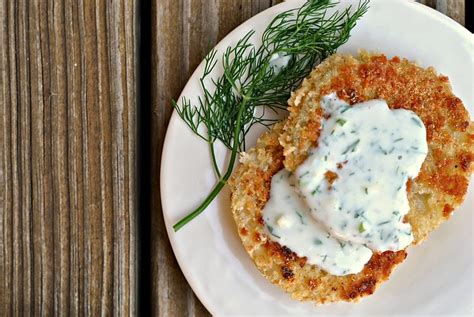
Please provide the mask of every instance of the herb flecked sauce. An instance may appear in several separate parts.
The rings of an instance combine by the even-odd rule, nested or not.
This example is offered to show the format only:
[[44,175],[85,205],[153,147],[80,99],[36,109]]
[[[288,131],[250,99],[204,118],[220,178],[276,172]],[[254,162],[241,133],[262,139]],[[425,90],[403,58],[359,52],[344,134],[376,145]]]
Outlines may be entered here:
[[411,226],[402,220],[409,210],[406,186],[407,180],[417,176],[428,151],[425,127],[416,114],[411,111],[402,109],[390,110],[384,100],[372,100],[350,106],[334,93],[322,98],[321,105],[324,111],[324,117],[317,146],[309,150],[308,157],[293,174],[283,169],[272,177],[270,197],[263,212],[266,229],[271,239],[289,248],[300,256],[308,257],[308,262],[319,266],[332,275],[346,275],[360,272],[370,259],[372,252],[395,251],[403,249],[413,241]]

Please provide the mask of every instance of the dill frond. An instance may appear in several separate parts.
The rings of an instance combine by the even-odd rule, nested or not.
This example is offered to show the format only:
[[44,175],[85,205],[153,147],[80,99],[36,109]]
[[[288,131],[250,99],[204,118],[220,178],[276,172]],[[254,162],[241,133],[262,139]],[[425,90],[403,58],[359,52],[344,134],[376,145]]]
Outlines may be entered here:
[[[285,110],[291,93],[318,63],[336,51],[338,47],[347,42],[357,21],[368,9],[368,0],[361,1],[353,13],[351,7],[329,14],[328,10],[337,4],[328,0],[309,0],[301,7],[278,14],[266,28],[262,36],[262,45],[258,47],[251,43],[255,31],[250,31],[237,42],[235,46],[227,48],[221,58],[224,73],[216,79],[211,77],[212,73],[219,61],[217,51],[213,50],[206,56],[204,71],[200,79],[203,96],[198,99],[198,105],[193,105],[189,98],[183,97],[179,105],[174,100],[172,103],[178,114],[186,123],[192,131],[208,143],[214,170],[219,180],[207,198],[196,209],[173,226],[174,230],[178,230],[205,210],[222,189],[231,175],[238,152],[245,150],[245,136],[254,124],[260,124],[269,127],[276,122],[263,116],[266,110],[277,111]],[[216,159],[214,147],[216,140],[220,140],[231,152],[229,161],[223,175],[219,169]],[[279,59],[285,59],[286,63],[282,66],[275,63]],[[256,111],[259,107],[262,111]]]

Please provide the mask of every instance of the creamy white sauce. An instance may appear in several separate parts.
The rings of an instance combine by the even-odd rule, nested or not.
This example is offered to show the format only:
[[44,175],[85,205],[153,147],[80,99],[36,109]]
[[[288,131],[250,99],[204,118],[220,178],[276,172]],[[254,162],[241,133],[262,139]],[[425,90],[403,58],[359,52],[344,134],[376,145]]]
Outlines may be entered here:
[[[342,239],[363,244],[376,251],[399,250],[409,245],[413,239],[410,225],[403,222],[403,217],[409,212],[409,207],[406,190],[407,179],[416,177],[426,156],[428,150],[424,125],[415,113],[404,109],[390,110],[384,100],[373,100],[355,105],[351,107],[332,94],[323,98],[321,104],[326,114],[331,116],[322,122],[322,128],[317,147],[311,149],[308,159],[295,171],[299,184],[298,188],[311,208],[314,217],[328,228],[330,232]],[[338,178],[330,186],[324,175],[329,171],[336,173]],[[338,168],[337,163],[342,163],[342,168]]]
[[[384,100],[373,100],[351,106],[338,98],[335,93],[322,98],[321,105],[325,113],[317,147],[310,149],[308,157],[291,177],[285,177],[285,171],[278,172],[272,180],[270,199],[264,209],[264,218],[272,238],[291,249],[299,255],[308,257],[309,263],[316,264],[333,275],[342,275],[359,272],[370,258],[371,252],[366,247],[378,252],[402,250],[414,240],[409,223],[403,223],[403,219],[409,210],[406,188],[407,179],[416,177],[427,154],[426,132],[422,122],[415,113],[404,109],[390,110]],[[312,224],[311,228],[297,221],[299,217],[294,210],[301,210],[305,220]],[[325,236],[329,237],[317,247],[313,246],[313,236]],[[325,174],[329,172],[338,176],[330,184]],[[336,260],[339,256],[341,261],[326,261],[330,256]],[[350,254],[353,259],[341,260]],[[320,259],[325,256],[326,260],[323,264]],[[282,177],[282,181],[277,181],[278,177]],[[342,249],[339,243],[345,244]]]
[[271,198],[265,206],[263,216],[267,231],[271,239],[287,247],[299,255],[307,257],[309,263],[317,265],[327,272],[338,276],[360,272],[372,255],[371,250],[361,245],[354,245],[350,242],[340,241],[329,234],[327,230],[311,216],[310,210],[304,199],[297,192],[295,186],[296,180],[287,170],[283,169],[272,177],[271,190]]

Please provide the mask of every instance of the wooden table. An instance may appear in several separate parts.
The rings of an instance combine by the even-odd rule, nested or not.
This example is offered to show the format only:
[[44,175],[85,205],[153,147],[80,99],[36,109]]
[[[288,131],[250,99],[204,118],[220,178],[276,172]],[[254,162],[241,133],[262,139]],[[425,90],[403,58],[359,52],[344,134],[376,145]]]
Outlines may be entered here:
[[[0,146],[0,315],[134,315],[191,316],[208,314],[184,279],[171,250],[162,219],[159,188],[159,165],[164,135],[171,112],[170,99],[176,98],[193,70],[213,45],[243,21],[281,0],[155,0],[150,2],[134,0],[29,0],[0,0]],[[464,24],[465,0],[428,0],[423,2]]]

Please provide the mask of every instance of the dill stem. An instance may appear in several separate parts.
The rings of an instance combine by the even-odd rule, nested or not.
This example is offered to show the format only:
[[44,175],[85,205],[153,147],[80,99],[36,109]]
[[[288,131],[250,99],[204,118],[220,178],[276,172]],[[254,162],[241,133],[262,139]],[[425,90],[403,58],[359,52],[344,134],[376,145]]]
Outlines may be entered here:
[[211,158],[214,170],[218,179],[222,178],[221,177],[220,171],[218,166],[217,161],[215,154],[214,143],[213,141],[208,140],[209,148],[209,149],[211,153]]
[[204,211],[220,192],[227,182],[230,177],[231,176],[236,159],[239,146],[239,134],[241,129],[242,117],[248,101],[249,100],[247,96],[244,96],[240,105],[240,106],[236,122],[236,126],[234,130],[233,144],[232,148],[231,155],[227,168],[226,172],[219,180],[211,192],[201,204],[192,212],[184,217],[176,223],[173,227],[174,231],[176,232]]
[[207,207],[214,199],[217,196],[224,186],[227,180],[223,176],[215,186],[211,192],[201,204],[200,206],[196,208],[193,212],[184,217],[176,223],[173,227],[174,231],[176,232],[184,226],[189,222],[191,221],[207,208]]

